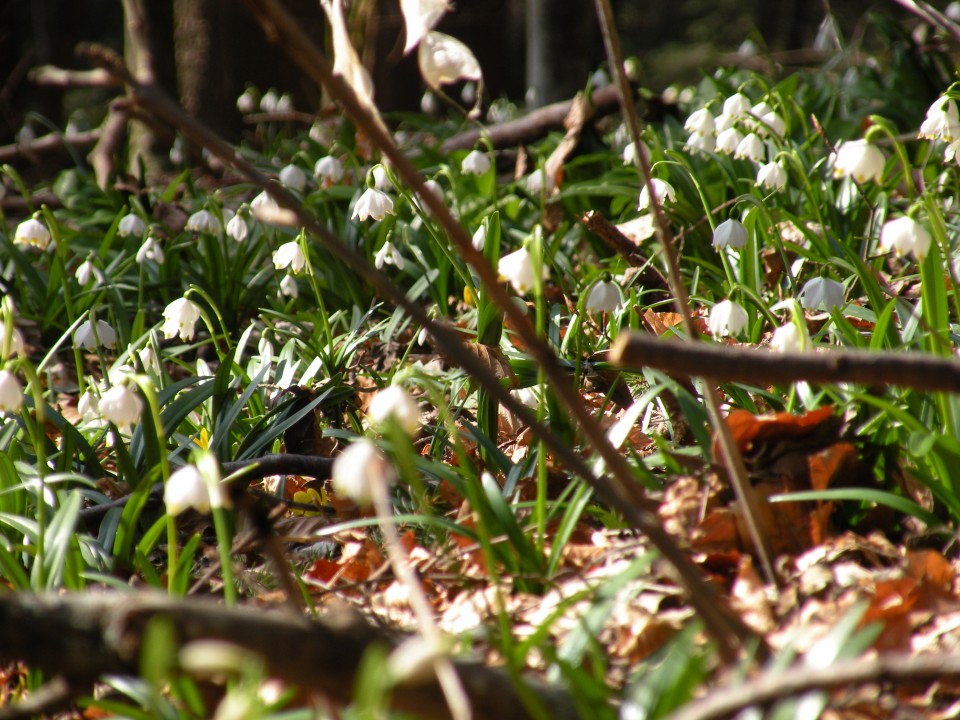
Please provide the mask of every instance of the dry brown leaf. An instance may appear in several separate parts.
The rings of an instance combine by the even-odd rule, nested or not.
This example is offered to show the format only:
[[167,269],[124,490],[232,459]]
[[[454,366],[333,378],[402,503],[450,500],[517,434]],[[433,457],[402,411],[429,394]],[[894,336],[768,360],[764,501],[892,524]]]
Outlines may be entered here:
[[517,379],[508,360],[503,352],[499,347],[477,343],[467,343],[463,346],[482,363],[490,373],[509,388],[515,387],[518,383]]

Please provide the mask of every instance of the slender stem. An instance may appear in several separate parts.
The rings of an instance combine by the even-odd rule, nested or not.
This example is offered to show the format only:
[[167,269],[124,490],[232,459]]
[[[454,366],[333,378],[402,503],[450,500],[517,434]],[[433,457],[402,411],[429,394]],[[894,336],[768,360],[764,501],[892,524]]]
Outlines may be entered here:
[[[656,234],[667,264],[668,278],[685,333],[690,341],[694,341],[698,335],[692,321],[689,298],[680,274],[679,265],[667,219],[654,190],[649,162],[642,150],[639,122],[624,69],[622,55],[610,0],[595,0],[609,63],[620,92],[621,108],[637,151],[638,166],[650,197],[650,205],[656,219]],[[761,534],[757,520],[758,512],[755,499],[747,481],[747,474],[743,459],[733,440],[732,435],[721,413],[718,392],[712,384],[706,381],[703,385],[704,399],[712,425],[717,435],[722,451],[722,459],[731,483],[744,511],[743,515],[767,582],[776,585],[776,579],[765,537]]]

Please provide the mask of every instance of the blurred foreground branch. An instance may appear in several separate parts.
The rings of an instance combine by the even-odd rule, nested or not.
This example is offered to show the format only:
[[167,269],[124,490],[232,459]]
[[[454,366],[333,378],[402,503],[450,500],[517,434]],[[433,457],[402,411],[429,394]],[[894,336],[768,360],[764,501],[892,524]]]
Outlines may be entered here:
[[[370,625],[353,612],[329,613],[313,620],[259,609],[228,609],[209,602],[170,598],[157,594],[43,595],[13,593],[0,596],[0,661],[20,661],[66,679],[72,687],[91,684],[104,674],[137,675],[140,671],[142,644],[148,623],[161,618],[174,630],[179,647],[196,640],[221,640],[257,654],[263,660],[267,674],[308,692],[319,693],[340,704],[352,701],[356,676],[365,652],[374,645],[395,648],[404,637]],[[533,718],[524,700],[532,696],[540,705],[543,716],[564,720],[579,718],[572,700],[561,690],[533,680],[524,680],[523,701],[509,673],[474,662],[453,659],[454,667],[465,689],[475,718]],[[435,677],[422,676],[396,686],[392,693],[392,707],[422,718],[448,719],[449,713]]]

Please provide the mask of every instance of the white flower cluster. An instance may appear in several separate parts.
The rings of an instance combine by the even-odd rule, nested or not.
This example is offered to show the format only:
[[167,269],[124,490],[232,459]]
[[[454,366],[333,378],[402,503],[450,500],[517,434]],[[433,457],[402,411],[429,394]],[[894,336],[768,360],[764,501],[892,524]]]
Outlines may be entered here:
[[707,153],[720,153],[751,161],[759,165],[756,183],[768,190],[779,192],[785,188],[787,180],[786,171],[782,163],[775,159],[777,140],[784,138],[787,128],[783,116],[766,100],[753,104],[747,96],[739,92],[725,99],[720,113],[715,116],[706,106],[693,112],[687,119],[683,127],[689,134],[685,147],[692,151]]

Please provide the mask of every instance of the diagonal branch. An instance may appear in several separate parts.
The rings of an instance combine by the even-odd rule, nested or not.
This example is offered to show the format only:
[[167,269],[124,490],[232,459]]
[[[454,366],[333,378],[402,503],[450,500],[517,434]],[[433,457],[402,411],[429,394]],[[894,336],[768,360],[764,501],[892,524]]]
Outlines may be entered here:
[[711,692],[704,698],[689,704],[668,716],[668,720],[717,720],[735,716],[743,710],[752,706],[768,706],[775,702],[793,697],[808,691],[836,689],[886,681],[932,683],[960,678],[960,658],[956,654],[922,655],[890,654],[834,663],[828,667],[816,668],[798,666],[780,671],[765,673],[757,678]]
[[[646,497],[625,456],[612,446],[599,424],[572,386],[551,348],[535,331],[529,317],[513,302],[484,256],[472,246],[471,237],[440,198],[425,187],[423,178],[381,123],[360,100],[351,86],[333,72],[329,61],[304,33],[300,25],[274,0],[246,0],[269,37],[276,40],[309,76],[324,87],[390,162],[403,181],[416,192],[466,262],[474,268],[489,296],[503,312],[507,321],[527,346],[528,351],[542,369],[549,385],[590,447],[601,456],[610,475],[597,475],[553,433],[535,421],[532,414],[524,408],[522,413],[516,413],[522,406],[496,382],[490,383],[492,377],[471,358],[469,364],[460,363],[471,374],[478,370],[477,380],[509,410],[517,415],[570,468],[593,486],[600,498],[622,513],[626,520],[644,533],[674,568],[693,605],[718,644],[719,651],[726,660],[735,660],[741,647],[755,640],[754,634],[733,612],[714,587],[706,583],[700,573],[660,524],[652,502]],[[422,309],[406,301],[386,279],[377,278],[378,286],[391,288],[390,297],[436,337],[440,346],[462,342],[459,337],[448,332],[439,337],[432,330],[443,326],[427,320]],[[317,233],[332,250],[342,244],[323,228]],[[369,274],[369,263],[362,257],[363,275]],[[452,355],[453,347],[446,347],[447,353]]]

